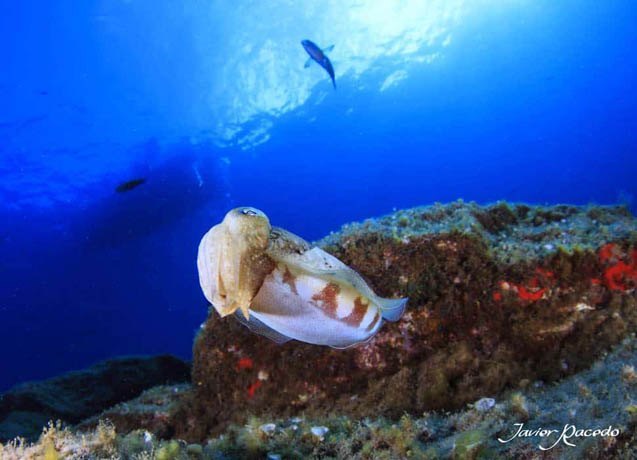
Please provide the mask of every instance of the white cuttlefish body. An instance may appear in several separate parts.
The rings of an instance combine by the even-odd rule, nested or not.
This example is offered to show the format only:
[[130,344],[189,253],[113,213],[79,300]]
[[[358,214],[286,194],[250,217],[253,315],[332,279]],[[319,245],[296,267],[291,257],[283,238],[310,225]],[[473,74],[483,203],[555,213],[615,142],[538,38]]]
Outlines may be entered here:
[[266,326],[287,337],[312,344],[344,347],[367,340],[376,333],[381,325],[381,311],[379,306],[363,296],[353,287],[292,270],[286,264],[278,264],[275,270],[265,278],[264,283],[251,304],[250,314]]
[[[377,296],[358,274],[339,260],[317,247],[311,248],[307,242],[284,230],[270,227],[266,215],[253,208],[239,208],[229,212],[222,223],[212,228],[204,237],[199,247],[198,262],[200,283],[205,296],[222,316],[234,313],[238,320],[255,332],[281,343],[293,339],[308,343],[343,348],[366,341],[378,332],[384,320],[397,321],[403,313],[407,299],[385,299]],[[261,237],[267,229],[267,242]]]

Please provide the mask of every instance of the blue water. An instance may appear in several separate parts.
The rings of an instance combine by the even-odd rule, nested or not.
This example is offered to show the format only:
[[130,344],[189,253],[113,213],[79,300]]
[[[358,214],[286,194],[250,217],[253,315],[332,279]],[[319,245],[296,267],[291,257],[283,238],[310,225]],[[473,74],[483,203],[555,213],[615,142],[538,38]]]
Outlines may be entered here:
[[[625,203],[637,212],[637,7],[633,0],[353,1],[194,1],[188,2],[101,0],[46,2],[27,0],[3,4],[0,30],[0,390],[25,380],[43,378],[115,355],[170,352],[189,358],[194,334],[205,317],[207,305],[199,289],[195,262],[198,239],[232,207],[251,204],[267,212],[272,222],[312,241],[350,221],[389,213],[393,209],[461,199],[486,203],[501,199],[537,203]],[[339,88],[335,91],[325,71],[316,64],[304,70],[306,54],[299,42],[307,37],[324,47],[336,45],[330,54]],[[147,182],[125,194],[113,191],[117,184],[142,176]]]

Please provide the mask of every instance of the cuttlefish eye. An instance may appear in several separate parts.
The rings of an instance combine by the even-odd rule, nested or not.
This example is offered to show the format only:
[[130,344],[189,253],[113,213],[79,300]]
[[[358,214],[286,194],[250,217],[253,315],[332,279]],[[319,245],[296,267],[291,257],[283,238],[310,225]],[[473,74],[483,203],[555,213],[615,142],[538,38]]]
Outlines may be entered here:
[[257,212],[252,209],[248,208],[243,208],[245,209],[241,209],[240,212],[245,215],[252,216],[256,216],[257,214]]

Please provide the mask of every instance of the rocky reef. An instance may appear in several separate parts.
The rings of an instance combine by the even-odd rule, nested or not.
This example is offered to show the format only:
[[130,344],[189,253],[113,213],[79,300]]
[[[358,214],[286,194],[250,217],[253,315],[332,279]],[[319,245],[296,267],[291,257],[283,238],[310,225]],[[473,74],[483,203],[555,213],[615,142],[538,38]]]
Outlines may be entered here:
[[[637,341],[632,334],[590,368],[553,385],[536,382],[523,388],[507,390],[495,398],[482,398],[455,412],[427,412],[418,416],[403,415],[399,418],[369,417],[357,419],[335,414],[314,418],[299,416],[278,419],[248,416],[244,423],[230,425],[222,435],[212,437],[200,443],[158,436],[153,427],[163,433],[171,425],[170,416],[185,394],[185,386],[162,386],[147,391],[138,398],[110,409],[100,416],[100,421],[71,429],[59,423],[49,423],[37,443],[29,444],[20,439],[0,446],[0,458],[8,460],[49,458],[54,459],[206,459],[370,459],[489,459],[494,458],[549,459],[628,459],[637,455],[637,364]],[[558,429],[550,436],[519,436],[506,443],[517,431],[520,424],[527,430]],[[128,422],[150,421],[149,400],[153,400],[154,427],[139,425],[133,430],[121,423],[128,418]],[[597,437],[578,435],[575,430],[590,429],[608,430],[610,435]],[[566,426],[568,444],[559,436]],[[115,424],[107,418],[117,416]]]
[[252,333],[239,324],[211,313],[195,340],[193,362],[193,392],[182,406],[175,435],[194,441],[220,433],[230,422],[243,423],[247,413],[280,418],[302,413],[313,418],[335,413],[353,418],[380,416],[396,419],[406,413],[414,415],[433,410],[455,410],[472,401],[538,380],[550,382],[581,370],[637,326],[637,304],[634,291],[637,280],[637,223],[625,208],[557,206],[546,208],[501,203],[486,207],[461,202],[400,211],[385,217],[349,225],[317,243],[363,275],[382,297],[409,297],[408,311],[397,324],[386,324],[370,342],[343,351],[293,342],[280,346]]
[[[634,422],[637,382],[634,332],[637,326],[637,220],[623,207],[530,206],[499,203],[487,207],[460,202],[399,211],[387,216],[349,225],[315,243],[359,272],[381,297],[410,297],[407,311],[399,323],[386,323],[370,342],[341,351],[292,341],[281,346],[251,332],[231,318],[222,319],[212,310],[194,341],[191,386],[166,386],[147,391],[135,400],[114,407],[80,425],[83,429],[115,433],[109,448],[125,457],[171,451],[172,458],[375,458],[491,458],[497,456],[559,458],[566,456],[597,458],[630,456],[636,450]],[[497,438],[510,438],[517,423],[556,429],[575,422],[583,428],[617,427],[619,435],[583,438],[576,449],[562,443],[549,451],[538,451],[539,437],[500,443]],[[77,434],[52,425],[36,446],[5,445],[5,453],[30,448],[42,448],[53,430],[69,442]],[[109,426],[97,420],[109,418]]]
[[184,382],[188,380],[190,371],[189,364],[168,354],[151,357],[130,357],[107,360],[84,370],[73,372],[41,382],[30,382],[19,385],[0,396],[0,441],[6,441],[18,436],[28,439],[36,439],[50,420],[58,420],[71,424],[75,424],[116,404],[136,397],[145,390],[154,386],[167,383]]

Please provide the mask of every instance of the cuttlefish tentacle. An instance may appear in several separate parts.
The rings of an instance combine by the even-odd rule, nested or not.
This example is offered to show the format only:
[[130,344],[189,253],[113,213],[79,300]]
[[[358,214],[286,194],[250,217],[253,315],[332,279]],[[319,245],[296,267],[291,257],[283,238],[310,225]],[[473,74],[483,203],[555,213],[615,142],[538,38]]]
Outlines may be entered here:
[[205,235],[199,247],[198,262],[201,286],[207,298],[222,317],[234,313],[240,321],[254,331],[279,343],[294,339],[310,343],[342,348],[369,340],[381,327],[383,320],[397,321],[404,311],[407,299],[387,299],[377,296],[359,274],[333,256],[316,247],[312,248],[305,240],[283,229],[271,227],[265,214],[253,208],[239,208],[229,212],[221,224],[214,227]]

